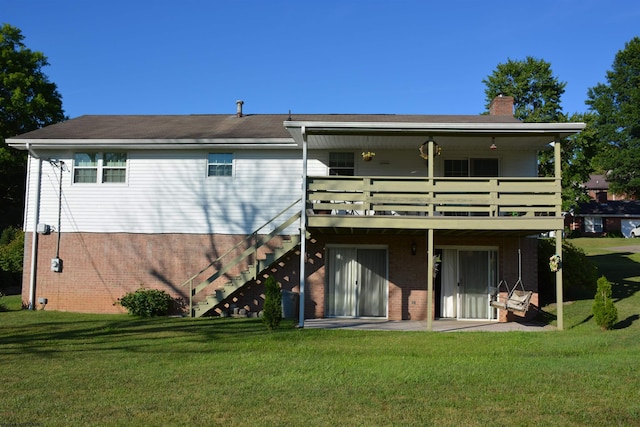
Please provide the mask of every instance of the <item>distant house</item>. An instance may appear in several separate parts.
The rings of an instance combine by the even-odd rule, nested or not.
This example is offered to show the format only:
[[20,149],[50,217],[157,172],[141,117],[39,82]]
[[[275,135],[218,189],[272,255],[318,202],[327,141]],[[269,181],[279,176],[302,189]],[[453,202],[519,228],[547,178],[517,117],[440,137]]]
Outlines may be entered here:
[[[9,145],[29,152],[25,217],[26,238],[23,301],[35,308],[46,298],[47,309],[107,313],[122,312],[115,300],[140,286],[163,289],[183,301],[182,310],[195,316],[258,313],[262,305],[262,283],[266,274],[275,275],[293,305],[300,297],[299,319],[331,317],[431,320],[437,318],[507,320],[516,315],[490,305],[491,293],[501,279],[513,285],[520,275],[534,307],[538,302],[536,234],[562,230],[560,168],[557,162],[555,178],[537,177],[537,151],[553,149],[559,159],[560,138],[579,132],[583,123],[522,123],[512,117],[513,98],[496,97],[489,115],[245,115],[239,102],[237,114],[177,116],[84,116],[8,139]],[[556,276],[561,288],[561,269]]]
[[584,186],[592,200],[588,202],[579,204],[577,208],[566,215],[565,226],[573,232],[579,235],[596,237],[605,235],[618,234],[630,238],[630,231],[636,226],[640,225],[640,201],[629,200],[623,195],[615,194],[609,191],[609,185],[604,175],[592,175],[589,180]]

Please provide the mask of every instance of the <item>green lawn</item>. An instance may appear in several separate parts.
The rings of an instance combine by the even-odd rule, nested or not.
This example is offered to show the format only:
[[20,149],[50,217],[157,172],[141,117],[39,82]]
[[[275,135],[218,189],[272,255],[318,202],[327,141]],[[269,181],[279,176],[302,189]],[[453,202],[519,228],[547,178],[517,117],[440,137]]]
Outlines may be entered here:
[[13,311],[0,313],[0,425],[139,425],[312,426],[343,425],[529,426],[640,425],[640,320],[640,295],[637,291],[638,255],[615,254],[602,247],[591,247],[594,259],[603,263],[601,268],[633,267],[609,279],[624,287],[617,299],[621,322],[617,330],[601,332],[590,318],[590,300],[566,304],[565,331],[533,332],[463,332],[449,333],[350,331],[284,328],[268,333],[258,320],[165,318],[142,320],[123,315],[85,315],[68,313]]

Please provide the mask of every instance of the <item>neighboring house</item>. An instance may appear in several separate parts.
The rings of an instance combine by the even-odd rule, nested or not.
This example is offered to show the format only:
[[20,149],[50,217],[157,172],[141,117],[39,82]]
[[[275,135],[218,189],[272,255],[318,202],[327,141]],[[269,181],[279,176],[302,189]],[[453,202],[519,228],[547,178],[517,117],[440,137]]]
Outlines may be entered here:
[[585,203],[580,203],[576,209],[568,213],[565,218],[565,227],[570,229],[574,233],[585,236],[599,236],[617,234],[629,237],[632,229],[640,224],[640,201],[629,200],[623,195],[617,195],[610,192],[608,183],[604,175],[592,175],[589,180],[584,186],[592,200]]
[[640,201],[613,201],[611,200],[600,203],[594,200],[586,203],[581,203],[575,211],[571,214],[567,215],[567,220],[570,230],[584,236],[591,236],[620,235],[627,237],[631,237],[631,230],[635,227],[640,225]]
[[[561,138],[581,131],[583,123],[522,123],[512,117],[513,98],[496,97],[489,115],[244,115],[239,101],[237,115],[150,116],[84,116],[9,139],[7,144],[29,152],[25,217],[26,240],[23,301],[35,307],[46,298],[47,309],[87,312],[121,312],[115,300],[140,286],[163,289],[182,300],[194,315],[260,311],[262,304],[261,284],[266,274],[273,274],[286,290],[301,294],[300,324],[304,318],[339,317],[427,320],[438,318],[507,320],[513,317],[489,304],[491,289],[502,279],[513,285],[520,275],[526,289],[533,291],[532,304],[538,305],[536,234],[562,230],[560,164],[556,162],[554,178],[537,178],[537,151],[553,148],[558,159]],[[561,233],[556,233],[556,246],[561,245]],[[556,276],[561,291],[561,270]]]

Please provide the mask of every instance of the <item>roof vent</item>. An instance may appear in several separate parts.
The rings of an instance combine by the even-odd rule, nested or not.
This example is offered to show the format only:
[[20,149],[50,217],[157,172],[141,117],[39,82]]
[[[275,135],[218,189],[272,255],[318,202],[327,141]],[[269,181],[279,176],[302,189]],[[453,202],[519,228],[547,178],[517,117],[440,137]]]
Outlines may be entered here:
[[241,100],[237,100],[236,103],[237,107],[237,111],[236,114],[238,118],[243,117],[243,112],[242,107],[244,103],[245,102]]

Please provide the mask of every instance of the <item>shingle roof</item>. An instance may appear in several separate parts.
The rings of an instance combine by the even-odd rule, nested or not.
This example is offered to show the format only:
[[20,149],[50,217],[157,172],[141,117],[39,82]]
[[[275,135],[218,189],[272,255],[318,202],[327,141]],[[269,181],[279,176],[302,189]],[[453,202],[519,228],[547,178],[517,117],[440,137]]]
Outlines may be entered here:
[[589,202],[580,204],[578,210],[577,216],[629,216],[640,217],[640,201],[608,201],[605,203],[599,203],[595,201],[591,201]]
[[285,114],[273,115],[246,115],[239,117],[232,115],[86,115],[20,135],[19,139],[198,139],[221,138],[292,138],[282,123],[289,118],[296,121],[368,122],[445,123],[515,123],[520,121],[510,116],[470,115],[444,115],[342,114],[297,114],[290,116]]

